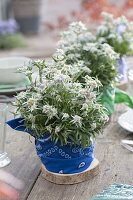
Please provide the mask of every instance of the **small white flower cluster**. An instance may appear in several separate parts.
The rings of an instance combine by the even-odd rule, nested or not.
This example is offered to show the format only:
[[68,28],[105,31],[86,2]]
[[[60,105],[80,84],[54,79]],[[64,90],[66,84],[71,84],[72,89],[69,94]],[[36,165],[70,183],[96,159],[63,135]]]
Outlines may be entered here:
[[52,106],[48,105],[44,105],[43,108],[42,113],[45,113],[48,117],[50,119],[57,115],[57,109]]
[[113,23],[113,19],[114,21],[113,16],[113,15],[109,13],[105,12],[102,12],[101,15],[105,20],[110,22]]
[[76,34],[80,34],[84,31],[87,31],[87,29],[85,25],[80,21],[81,22],[74,22],[70,24],[70,31],[76,33]]
[[[72,54],[72,52],[75,48],[77,50],[82,48],[82,45],[88,42],[94,42],[96,39],[94,35],[92,33],[88,32],[87,28],[85,26],[82,22],[75,22],[71,24],[70,25],[68,30],[61,33],[61,39],[58,43],[58,48],[63,50],[64,52],[71,51],[71,54],[70,55],[66,55],[72,57],[74,52]],[[76,51],[75,53],[77,53]]]
[[56,55],[55,53],[54,57],[56,60],[60,60],[60,61],[64,59],[65,55],[64,51],[61,49],[57,49],[56,51]]
[[68,119],[69,118],[69,114],[67,113],[63,113],[62,119]]
[[72,116],[73,120],[71,122],[77,126],[78,127],[82,127],[82,122],[83,118],[77,115],[73,115],[75,116]]
[[54,78],[54,81],[58,83],[59,82],[63,82],[61,83],[66,82],[68,82],[71,78],[67,75],[60,73],[59,74],[55,74],[53,80]]

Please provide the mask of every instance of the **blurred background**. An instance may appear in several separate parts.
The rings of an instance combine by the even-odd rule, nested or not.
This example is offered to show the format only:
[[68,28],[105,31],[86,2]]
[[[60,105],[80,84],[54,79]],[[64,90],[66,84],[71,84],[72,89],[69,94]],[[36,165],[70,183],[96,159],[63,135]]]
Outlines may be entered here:
[[125,15],[128,19],[133,20],[133,0],[70,0],[10,0],[0,0],[0,57],[7,56],[24,56],[32,58],[42,58],[50,56],[54,52],[59,35],[59,32],[67,27],[70,22],[75,21],[81,21],[85,23],[92,32],[97,24],[98,24],[101,19],[100,15],[102,11],[106,11],[111,13],[115,16]]

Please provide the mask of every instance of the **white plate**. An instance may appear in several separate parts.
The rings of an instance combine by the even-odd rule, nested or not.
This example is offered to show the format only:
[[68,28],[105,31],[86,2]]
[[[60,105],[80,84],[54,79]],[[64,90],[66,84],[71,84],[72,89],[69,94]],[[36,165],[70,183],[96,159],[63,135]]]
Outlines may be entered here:
[[23,81],[18,84],[10,85],[9,84],[9,89],[7,85],[4,89],[4,84],[2,89],[2,86],[0,86],[0,95],[5,95],[3,94],[7,95],[10,94],[8,95],[12,94],[10,95],[15,94],[16,94],[16,93],[27,89],[25,88],[29,85],[29,81],[26,79],[23,80]]
[[18,68],[25,66],[23,65],[28,65],[31,61],[31,59],[26,57],[21,57],[17,56],[19,57],[10,57],[0,58],[0,84],[19,84],[17,83],[22,82],[25,77],[25,75],[23,73],[19,73],[17,72]]
[[[27,86],[29,86],[30,83],[27,78],[24,79],[22,79],[24,80],[17,84],[10,84],[8,88],[8,85],[4,85],[3,83],[3,89],[1,85],[0,86],[0,95],[8,95],[17,94],[15,93],[20,92],[26,90]],[[33,82],[36,80],[38,75],[36,74],[39,74],[35,71],[36,72],[33,72],[32,76]]]
[[123,114],[119,117],[118,122],[121,127],[130,132],[133,132],[133,109],[128,108],[128,110]]

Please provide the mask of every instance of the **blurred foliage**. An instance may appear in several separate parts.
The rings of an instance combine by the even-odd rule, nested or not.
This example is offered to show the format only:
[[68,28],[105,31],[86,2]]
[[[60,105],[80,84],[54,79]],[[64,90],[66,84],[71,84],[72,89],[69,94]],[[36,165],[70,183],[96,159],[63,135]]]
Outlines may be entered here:
[[113,47],[114,51],[120,54],[120,55],[124,55],[131,54],[131,53],[133,50],[133,22],[130,22],[125,16],[121,16],[117,18],[113,18],[115,17],[111,14],[106,12],[102,12],[103,21],[101,22],[100,26],[97,26],[97,39],[103,43],[107,43],[111,46]]
[[14,34],[0,35],[0,49],[2,50],[11,49],[19,47],[23,47],[27,44],[25,44],[23,36],[19,33],[16,33]]

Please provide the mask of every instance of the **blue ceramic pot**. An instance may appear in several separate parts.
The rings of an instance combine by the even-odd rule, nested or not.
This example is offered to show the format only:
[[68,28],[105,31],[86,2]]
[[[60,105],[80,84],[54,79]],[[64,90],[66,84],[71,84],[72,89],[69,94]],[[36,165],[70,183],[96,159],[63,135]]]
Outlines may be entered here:
[[[70,142],[66,145],[62,146],[60,142],[54,143],[51,140],[51,139],[50,135],[46,134],[45,133],[44,137],[39,138],[35,138],[35,145],[37,154],[39,157],[42,163],[46,168],[48,171],[56,173],[66,174],[70,174],[79,173],[85,170],[89,167],[93,160],[94,159],[93,152],[94,146],[93,148],[93,143],[91,142],[90,146],[83,149],[80,145],[74,145]],[[8,125],[15,130],[27,132],[31,135],[32,135],[32,131],[28,130],[24,125],[24,121],[22,118],[18,118],[7,122]]]

